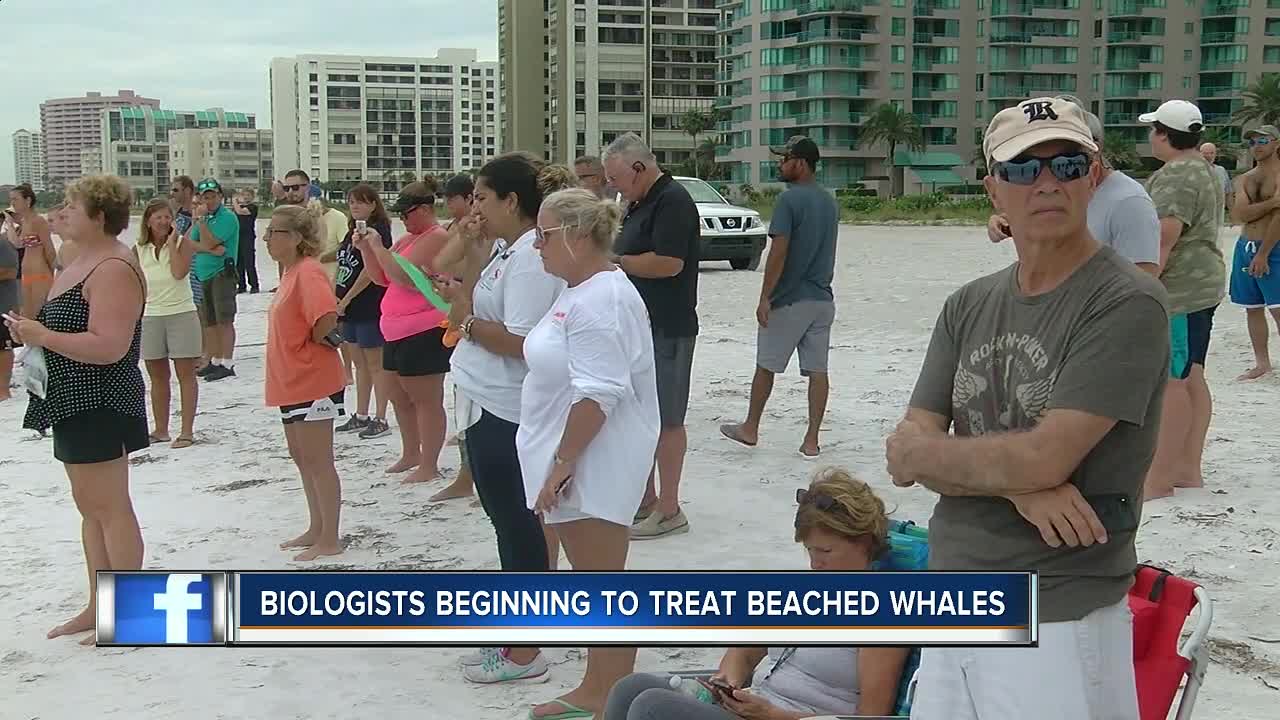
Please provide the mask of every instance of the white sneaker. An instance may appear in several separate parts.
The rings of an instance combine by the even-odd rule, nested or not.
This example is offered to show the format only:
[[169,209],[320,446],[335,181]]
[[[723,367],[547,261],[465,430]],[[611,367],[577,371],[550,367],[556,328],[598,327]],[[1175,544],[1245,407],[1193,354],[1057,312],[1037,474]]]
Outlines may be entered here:
[[490,684],[509,682],[543,683],[549,680],[549,667],[544,657],[540,652],[529,664],[521,665],[511,660],[506,654],[507,650],[489,655],[481,665],[465,667],[463,673],[465,679],[473,683]]
[[464,655],[460,660],[461,667],[471,667],[483,665],[488,658],[492,655],[500,653],[501,648],[497,647],[485,647]]

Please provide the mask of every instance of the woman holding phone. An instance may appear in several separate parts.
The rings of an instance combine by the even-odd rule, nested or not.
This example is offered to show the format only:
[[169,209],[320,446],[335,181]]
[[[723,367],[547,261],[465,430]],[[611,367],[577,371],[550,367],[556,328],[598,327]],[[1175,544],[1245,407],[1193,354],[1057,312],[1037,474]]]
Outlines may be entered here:
[[176,449],[190,447],[194,442],[193,428],[198,399],[196,364],[202,355],[202,331],[188,278],[195,250],[194,244],[177,232],[168,199],[156,199],[147,204],[142,217],[142,225],[134,251],[146,278],[147,296],[143,318],[141,355],[151,382],[151,403],[155,429],[150,435],[150,442],[170,442],[170,361],[178,379],[181,407],[181,431],[171,445]]
[[[602,720],[793,720],[826,715],[891,716],[909,649],[892,647],[824,647],[760,648],[740,647],[727,650],[715,675],[705,684],[716,703],[708,705],[672,688],[670,676],[640,673],[621,679],[610,693]],[[887,548],[888,521],[882,500],[865,484],[841,469],[829,468],[818,472],[807,489],[798,490],[794,539],[806,547],[811,570],[840,572],[865,571]]]
[[355,247],[361,251],[371,281],[386,289],[380,307],[379,326],[385,341],[382,368],[395,377],[396,383],[386,383],[401,432],[403,448],[402,458],[386,472],[399,473],[418,468],[404,479],[404,483],[429,482],[443,477],[438,468],[439,456],[444,444],[447,422],[444,406],[444,376],[448,372],[453,349],[444,344],[446,313],[430,303],[393,255],[430,275],[435,257],[445,243],[448,233],[436,221],[435,207],[437,188],[434,179],[428,178],[409,184],[402,189],[393,209],[404,221],[407,233],[389,249],[384,246],[375,231],[368,229],[353,236]]
[[323,252],[323,207],[314,199],[305,206],[287,206],[275,208],[265,235],[269,254],[282,268],[281,282],[269,309],[266,355],[266,405],[280,409],[289,451],[301,477],[309,514],[309,528],[299,536],[281,543],[281,549],[304,548],[294,559],[304,561],[342,553],[338,532],[342,490],[334,462],[333,439],[334,420],[344,415],[345,374],[338,351],[337,304],[327,272],[316,257]]

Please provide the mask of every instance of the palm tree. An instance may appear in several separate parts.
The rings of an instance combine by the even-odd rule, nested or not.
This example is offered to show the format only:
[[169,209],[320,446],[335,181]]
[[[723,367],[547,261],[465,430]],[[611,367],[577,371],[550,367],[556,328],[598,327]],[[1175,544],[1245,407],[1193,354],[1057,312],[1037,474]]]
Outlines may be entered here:
[[1111,167],[1120,171],[1130,171],[1141,167],[1141,161],[1132,136],[1114,131],[1106,131],[1102,143],[1102,154]]
[[868,146],[884,143],[888,150],[886,158],[891,178],[891,196],[900,196],[904,185],[903,168],[895,166],[895,156],[898,145],[905,145],[910,151],[922,151],[926,148],[923,132],[914,115],[904,109],[890,103],[882,103],[876,107],[859,129],[859,134],[854,146],[864,143]]
[[693,154],[694,160],[692,164],[695,172],[695,177],[701,177],[698,173],[698,163],[696,159],[698,152],[698,136],[714,128],[717,120],[717,114],[713,111],[705,111],[698,109],[689,109],[680,118],[679,125],[681,130],[692,137],[695,150]]
[[701,142],[696,148],[694,152],[694,157],[696,161],[695,169],[705,170],[704,174],[707,179],[715,179],[718,167],[715,161],[716,151],[718,143],[717,138],[712,137],[708,137]]
[[1242,94],[1243,104],[1233,115],[1234,122],[1240,124],[1280,124],[1280,73],[1264,73],[1252,84],[1247,87]]

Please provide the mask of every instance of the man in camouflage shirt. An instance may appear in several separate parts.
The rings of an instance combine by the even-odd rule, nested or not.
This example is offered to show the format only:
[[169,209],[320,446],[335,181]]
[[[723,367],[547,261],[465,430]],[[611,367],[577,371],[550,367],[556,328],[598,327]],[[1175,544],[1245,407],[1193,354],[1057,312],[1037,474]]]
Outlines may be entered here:
[[1172,347],[1171,376],[1165,394],[1157,452],[1146,479],[1146,498],[1169,497],[1177,487],[1202,487],[1202,456],[1212,413],[1212,399],[1204,371],[1215,311],[1225,294],[1226,266],[1218,235],[1223,220],[1224,196],[1222,185],[1198,150],[1203,121],[1199,108],[1185,100],[1169,100],[1154,112],[1141,115],[1138,121],[1151,126],[1149,140],[1154,156],[1165,164],[1149,178],[1147,187],[1160,219],[1162,272],[1160,277],[1168,293]]

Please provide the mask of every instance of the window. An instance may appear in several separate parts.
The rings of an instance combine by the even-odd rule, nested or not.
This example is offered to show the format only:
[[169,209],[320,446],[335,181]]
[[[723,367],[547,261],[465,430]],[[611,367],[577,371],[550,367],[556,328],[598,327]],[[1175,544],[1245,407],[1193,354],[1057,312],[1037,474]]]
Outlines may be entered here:
[[901,90],[905,89],[905,74],[900,72],[894,72],[890,74],[891,80],[891,89],[896,90]]
[[905,36],[906,24],[906,19],[902,17],[894,17],[891,19],[892,35],[897,36]]
[[895,45],[891,47],[891,61],[894,63],[901,63],[905,62],[905,46]]
[[1193,22],[1188,22],[1184,24],[1184,33],[1188,35],[1194,34],[1195,30]]
[[980,38],[985,36],[985,20],[979,19],[976,26],[977,28],[976,36]]
[[1186,49],[1184,52],[1184,62],[1189,62],[1193,60],[1193,51],[1190,49]]
[[[975,75],[975,87],[977,92],[983,92],[984,90],[985,76],[980,73]],[[977,116],[981,117],[981,103],[978,103],[979,111]]]
[[[976,64],[981,65],[985,63],[985,47],[978,47],[976,50]],[[958,48],[948,48],[954,50],[958,50]]]

